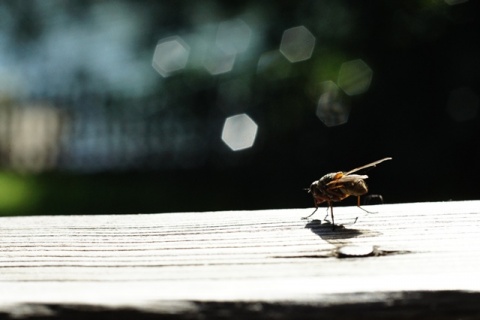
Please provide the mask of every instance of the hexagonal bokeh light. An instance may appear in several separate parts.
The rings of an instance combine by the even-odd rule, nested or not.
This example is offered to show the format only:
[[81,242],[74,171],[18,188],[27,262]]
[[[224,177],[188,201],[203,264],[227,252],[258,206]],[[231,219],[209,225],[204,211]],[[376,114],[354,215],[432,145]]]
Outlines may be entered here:
[[225,21],[219,24],[217,32],[216,41],[216,45],[227,54],[235,54],[243,52],[247,49],[249,45],[252,32],[250,28],[243,20],[239,19],[232,19],[234,20]]
[[190,51],[190,47],[178,36],[173,37],[165,38],[158,43],[155,49],[153,58],[152,63],[153,68],[161,75],[164,77],[168,77],[174,72],[178,71],[186,67]]
[[357,59],[346,62],[342,64],[339,73],[337,82],[339,87],[349,96],[356,95],[366,92],[370,86],[372,78],[373,72],[371,68],[361,59]]
[[460,122],[471,120],[477,116],[479,107],[479,96],[473,91],[469,88],[464,87],[451,91],[447,103],[447,112],[453,120]]
[[308,29],[303,26],[298,26],[285,30],[283,34],[280,46],[280,51],[291,63],[302,61],[309,59],[312,55],[314,48],[316,39],[313,35]]
[[258,126],[248,115],[244,113],[228,117],[225,121],[221,137],[225,144],[229,147],[234,151],[237,151],[252,147],[254,143],[257,134]]
[[212,75],[217,75],[229,72],[233,69],[236,57],[236,54],[230,54],[225,52],[219,48],[213,47],[204,62],[204,66],[207,71]]
[[341,101],[340,94],[340,90],[334,82],[330,81],[326,81],[321,84],[322,93],[317,104],[316,115],[326,126],[331,127],[340,125],[346,123],[348,119],[350,111],[350,107]]

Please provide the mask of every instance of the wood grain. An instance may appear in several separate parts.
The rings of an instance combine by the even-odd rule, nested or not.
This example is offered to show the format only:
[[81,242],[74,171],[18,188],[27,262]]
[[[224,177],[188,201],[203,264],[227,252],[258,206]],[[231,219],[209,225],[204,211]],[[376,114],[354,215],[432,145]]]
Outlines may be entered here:
[[345,296],[350,303],[386,301],[403,293],[459,291],[480,292],[480,201],[380,205],[364,207],[373,213],[367,214],[355,207],[334,207],[336,222],[344,225],[333,231],[330,224],[323,219],[327,210],[320,210],[309,220],[302,220],[312,209],[299,209],[126,215],[9,217],[0,219],[0,310],[16,310],[10,306],[29,305],[82,305],[123,308],[163,308],[166,304],[176,310],[192,310],[191,302],[202,303],[254,302],[335,305],[346,303]]

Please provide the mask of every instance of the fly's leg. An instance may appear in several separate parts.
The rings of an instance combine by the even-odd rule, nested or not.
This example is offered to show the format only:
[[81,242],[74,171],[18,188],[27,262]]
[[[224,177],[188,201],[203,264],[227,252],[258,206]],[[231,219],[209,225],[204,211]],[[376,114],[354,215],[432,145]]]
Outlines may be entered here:
[[[360,206],[360,196],[358,196],[357,199],[357,207],[364,211],[368,213],[375,213],[377,212],[372,212],[365,209]],[[358,220],[358,217],[357,218]]]
[[335,230],[334,216],[333,211],[333,207],[331,203],[332,202],[328,202],[329,208],[330,206],[330,210],[332,221],[332,231]]
[[[375,213],[377,212],[372,212],[367,210],[360,206],[360,196],[358,196],[357,199],[357,207],[367,213],[368,214]],[[355,224],[358,220],[359,217],[357,216],[354,220],[352,224]]]
[[305,220],[314,215],[317,210],[318,210],[318,206],[315,200],[314,199],[315,210],[309,215],[305,217],[302,217],[302,220]]
[[329,207],[327,207],[326,210],[326,214],[323,220],[323,221],[327,221],[327,219],[329,215]]

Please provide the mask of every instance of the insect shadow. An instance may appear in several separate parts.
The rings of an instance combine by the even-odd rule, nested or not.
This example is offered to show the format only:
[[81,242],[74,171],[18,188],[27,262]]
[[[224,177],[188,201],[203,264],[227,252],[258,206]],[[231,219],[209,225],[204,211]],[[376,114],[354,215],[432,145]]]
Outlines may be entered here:
[[333,232],[332,228],[333,226],[331,222],[322,223],[320,220],[316,219],[309,222],[304,227],[310,229],[310,231],[314,233],[324,240],[330,243],[335,244],[340,240],[345,240],[358,237],[364,234],[365,232],[361,230],[354,229],[350,229],[342,225],[335,225],[335,229]]

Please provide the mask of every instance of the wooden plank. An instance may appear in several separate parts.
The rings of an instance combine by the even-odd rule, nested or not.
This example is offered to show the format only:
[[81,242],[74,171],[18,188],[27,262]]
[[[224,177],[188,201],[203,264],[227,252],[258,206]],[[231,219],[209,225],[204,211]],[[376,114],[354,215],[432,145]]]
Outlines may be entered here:
[[320,209],[311,220],[301,220],[313,210],[303,209],[126,215],[10,217],[0,219],[0,312],[12,316],[19,306],[44,307],[80,305],[101,308],[118,308],[169,313],[187,314],[202,304],[221,303],[239,307],[238,303],[270,305],[298,305],[306,306],[365,305],[382,301],[406,301],[405,293],[480,292],[479,272],[480,268],[480,201],[420,203],[366,206],[367,210],[377,212],[368,214],[355,207],[335,207],[336,222],[345,225],[333,231],[330,224],[322,220],[327,212]]

